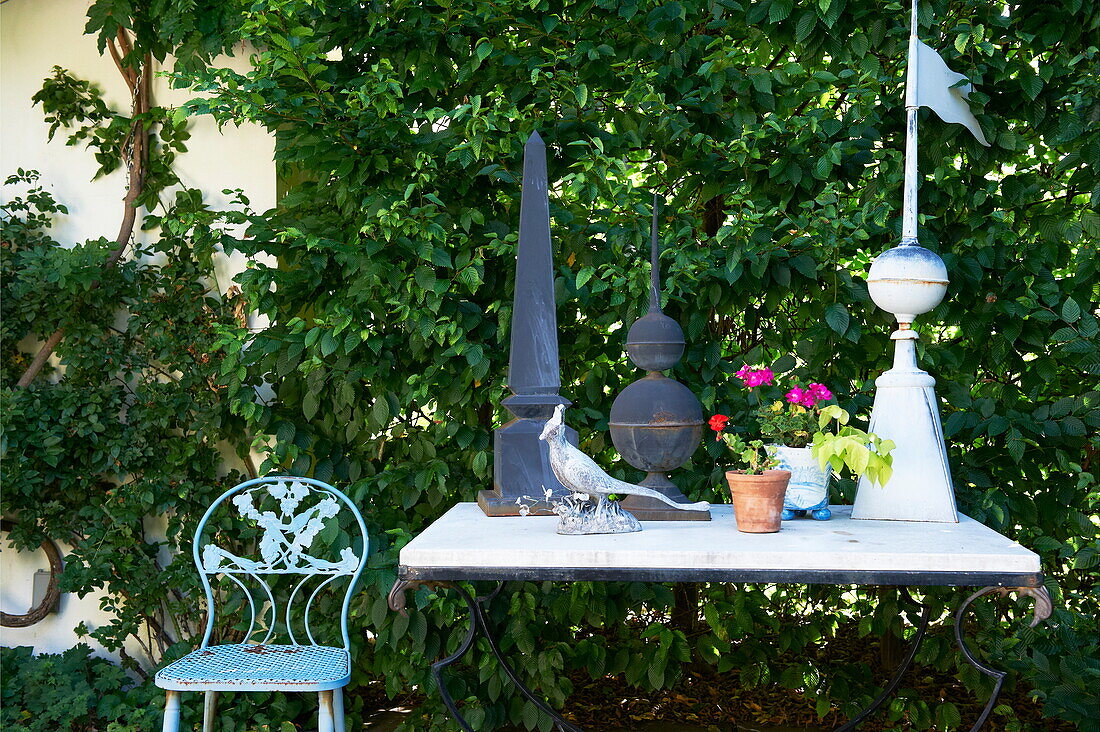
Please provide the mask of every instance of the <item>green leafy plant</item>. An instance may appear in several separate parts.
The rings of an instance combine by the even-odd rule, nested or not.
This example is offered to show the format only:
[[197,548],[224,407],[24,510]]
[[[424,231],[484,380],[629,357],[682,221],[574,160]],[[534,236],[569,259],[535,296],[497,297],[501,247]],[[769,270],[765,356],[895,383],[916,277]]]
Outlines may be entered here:
[[[266,435],[267,467],[344,480],[385,536],[365,585],[362,616],[376,639],[355,663],[394,694],[430,683],[427,661],[460,642],[443,629],[466,616],[456,598],[420,590],[410,621],[389,615],[384,604],[401,545],[458,500],[468,500],[491,481],[492,428],[509,418],[503,410],[523,142],[536,127],[548,146],[562,385],[588,453],[615,464],[604,421],[617,390],[638,376],[622,354],[621,325],[647,309],[645,246],[653,190],[672,202],[662,220],[665,311],[683,326],[688,346],[676,375],[714,412],[751,424],[752,408],[723,398],[735,390],[734,359],[816,374],[852,415],[870,409],[873,378],[890,366],[889,318],[870,303],[863,280],[872,257],[898,241],[905,113],[901,93],[909,14],[870,1],[725,3],[509,2],[469,6],[292,0],[249,12],[241,36],[257,49],[246,73],[218,67],[176,76],[201,94],[187,108],[224,124],[255,123],[272,131],[287,193],[273,210],[253,219],[241,252],[278,256],[278,266],[260,260],[239,281],[251,305],[272,322],[262,333],[226,333],[227,393],[254,433]],[[921,120],[923,244],[941,253],[952,276],[952,297],[922,321],[922,365],[938,378],[960,509],[1044,553],[1044,568],[1073,612],[1096,619],[1095,570],[1072,568],[1095,554],[1095,452],[1096,398],[1081,394],[1097,367],[1095,230],[1096,170],[1087,164],[1100,132],[1089,124],[1097,95],[1094,5],[1015,6],[1009,16],[986,2],[922,3],[922,33],[977,82],[970,99],[994,143],[987,149],[932,117]],[[807,658],[812,645],[842,632],[872,639],[905,632],[890,613],[900,602],[896,593],[792,586],[749,592],[720,587],[555,585],[523,588],[491,608],[506,653],[524,653],[529,682],[556,706],[567,704],[574,687],[561,668],[598,678],[611,673],[639,691],[675,686],[692,661],[739,671],[745,682],[798,689],[823,716],[873,697],[869,670],[826,674]],[[534,705],[507,701],[508,678],[491,662],[453,675],[460,698],[478,698],[485,728],[538,722]],[[874,725],[932,727],[944,702],[906,697]],[[697,459],[677,473],[682,488],[697,500],[719,482],[714,460]],[[440,701],[430,695],[410,726],[445,728]],[[942,674],[956,669],[949,648],[937,646],[920,660]],[[1028,644],[1064,647],[1053,628],[1041,628]],[[758,659],[737,640],[768,637]],[[838,499],[851,501],[851,481],[837,482]],[[1011,637],[1009,623],[994,623],[996,638]],[[703,612],[716,620],[698,636]],[[681,633],[691,660],[676,653]]]
[[771,367],[754,369],[744,366],[735,374],[749,390],[751,399],[757,403],[756,415],[761,435],[775,443],[793,447],[804,447],[812,441],[819,404],[834,398],[832,392],[821,383],[811,383],[806,389],[795,385],[786,395],[786,401],[774,401],[767,403],[755,389],[762,386],[774,385],[775,373]]
[[[0,391],[5,471],[0,507],[5,516],[17,517],[11,537],[19,548],[34,550],[45,535],[71,545],[60,587],[68,593],[102,589],[113,618],[86,632],[107,648],[124,652],[129,639],[142,648],[142,656],[129,662],[131,670],[145,674],[175,641],[191,636],[202,624],[201,610],[191,595],[199,586],[186,549],[198,514],[240,471],[222,471],[222,440],[234,440],[244,451],[239,429],[216,385],[219,364],[212,356],[218,327],[236,323],[231,302],[221,299],[209,278],[210,253],[220,240],[221,215],[206,210],[195,192],[182,192],[169,210],[155,218],[163,233],[155,242],[137,247],[146,259],[123,261],[105,274],[101,266],[112,245],[99,239],[67,248],[48,236],[49,217],[65,212],[29,171],[8,180],[8,185],[34,185],[26,195],[12,195],[0,209],[0,262],[4,385]],[[62,325],[68,336],[57,346],[58,367],[29,389],[12,384],[32,357],[24,348]],[[166,516],[163,529],[148,523],[148,516]],[[160,558],[160,548],[171,549],[167,564]]]
[[[890,454],[896,444],[891,440],[883,440],[874,434],[859,429],[848,424],[850,418],[849,413],[836,405],[829,405],[820,410],[818,421],[819,430],[813,435],[812,452],[822,468],[829,464],[838,474],[845,468],[856,476],[866,476],[873,484],[886,485],[892,474],[892,458]],[[825,431],[834,420],[838,424],[835,432]]]
[[766,471],[775,468],[780,462],[761,440],[753,440],[747,443],[738,435],[734,433],[725,433],[720,436],[736,459],[745,466],[740,472],[749,475],[759,475]]
[[762,404],[756,408],[755,414],[761,435],[769,440],[770,444],[778,444],[797,448],[806,446],[811,443],[818,428],[817,420],[821,410],[775,400],[769,404]]
[[88,729],[106,732],[150,732],[160,728],[159,689],[136,687],[123,669],[107,660],[93,656],[90,647],[81,643],[59,654],[34,654],[30,647],[0,647],[0,728],[30,732],[83,732]]
[[[873,434],[849,425],[850,414],[836,404],[823,404],[833,398],[833,393],[822,383],[812,383],[806,388],[795,386],[785,393],[785,401],[766,402],[754,389],[774,384],[775,374],[772,368],[752,369],[746,366],[735,374],[750,391],[751,397],[758,403],[755,412],[762,436],[789,447],[811,446],[813,455],[824,469],[828,463],[838,475],[845,467],[855,476],[865,475],[873,482],[883,486],[892,474],[892,458],[889,454],[895,446],[892,440],[882,440]],[[723,432],[729,417],[716,414],[709,423],[712,428],[728,441],[736,439],[741,445],[739,438]],[[835,433],[826,430],[834,420],[838,424]]]

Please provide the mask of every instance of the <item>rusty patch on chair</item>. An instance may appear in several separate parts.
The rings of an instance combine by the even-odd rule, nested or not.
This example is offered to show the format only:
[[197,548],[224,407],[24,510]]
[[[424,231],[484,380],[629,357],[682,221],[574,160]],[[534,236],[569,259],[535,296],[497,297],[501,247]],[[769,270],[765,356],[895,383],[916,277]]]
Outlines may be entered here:
[[276,653],[292,654],[301,653],[304,649],[300,647],[273,648],[262,644],[257,644],[243,649],[243,652],[259,655],[264,655]]

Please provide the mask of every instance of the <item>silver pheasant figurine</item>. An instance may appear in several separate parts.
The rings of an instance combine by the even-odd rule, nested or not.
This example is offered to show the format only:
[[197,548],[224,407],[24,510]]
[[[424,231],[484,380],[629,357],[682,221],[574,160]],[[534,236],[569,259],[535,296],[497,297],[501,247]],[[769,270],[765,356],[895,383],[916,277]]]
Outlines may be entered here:
[[655,498],[676,509],[691,511],[707,511],[710,507],[706,501],[689,504],[677,503],[657,491],[613,478],[601,469],[592,459],[566,440],[563,418],[564,406],[559,404],[539,437],[548,443],[551,468],[558,480],[575,494],[587,495],[596,498],[595,506],[587,500],[566,499],[556,511],[561,517],[557,533],[567,534],[624,533],[641,530],[641,525],[634,516],[620,507],[617,501],[609,501],[608,495],[635,495]]

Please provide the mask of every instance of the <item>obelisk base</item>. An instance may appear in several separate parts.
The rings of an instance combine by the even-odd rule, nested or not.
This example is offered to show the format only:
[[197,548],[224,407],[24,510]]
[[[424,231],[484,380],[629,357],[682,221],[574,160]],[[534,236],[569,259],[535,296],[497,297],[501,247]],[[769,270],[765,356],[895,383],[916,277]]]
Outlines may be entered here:
[[[552,515],[549,504],[545,499],[546,488],[552,490],[552,498],[559,500],[570,493],[557,479],[550,466],[548,444],[538,438],[547,424],[545,418],[517,418],[497,429],[494,436],[494,488],[478,492],[477,503],[487,516],[520,516],[520,504],[528,505],[531,515]],[[578,444],[577,431],[567,428],[566,437],[573,446]]]
[[953,487],[934,388],[935,379],[916,366],[914,341],[917,335],[909,329],[893,334],[896,350],[894,367],[876,379],[876,393],[869,428],[878,438],[894,440],[892,476],[885,485],[875,485],[865,478],[860,478],[851,518],[924,522],[959,523]]

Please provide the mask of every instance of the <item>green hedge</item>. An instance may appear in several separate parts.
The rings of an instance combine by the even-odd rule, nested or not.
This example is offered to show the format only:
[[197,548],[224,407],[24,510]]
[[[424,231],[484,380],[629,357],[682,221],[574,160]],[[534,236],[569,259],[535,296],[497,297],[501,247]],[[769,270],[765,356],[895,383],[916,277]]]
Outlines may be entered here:
[[[624,327],[645,308],[649,201],[653,190],[670,200],[663,222],[666,311],[683,323],[690,346],[675,375],[740,430],[754,429],[734,372],[745,362],[829,384],[846,409],[866,416],[875,376],[890,364],[889,317],[871,305],[863,279],[871,258],[898,241],[902,166],[902,74],[908,31],[905,7],[862,0],[631,3],[593,2],[358,3],[333,0],[282,0],[241,6],[239,36],[257,47],[249,73],[193,65],[176,79],[203,93],[186,108],[224,123],[257,122],[277,134],[276,161],[289,188],[274,210],[248,215],[249,234],[231,245],[249,255],[275,254],[278,266],[256,263],[238,279],[250,303],[272,323],[259,334],[223,327],[219,378],[249,433],[273,437],[264,469],[285,470],[339,483],[365,508],[378,543],[357,604],[356,684],[380,679],[392,694],[430,685],[427,664],[459,641],[450,628],[464,616],[453,598],[420,590],[409,619],[386,612],[399,547],[456,501],[469,500],[491,480],[491,429],[502,422],[522,143],[534,128],[548,141],[563,386],[583,448],[620,476],[639,477],[614,456],[606,431],[611,399],[639,374],[624,358]],[[921,5],[921,35],[979,87],[970,97],[993,147],[983,148],[964,130],[921,112],[921,243],[941,253],[953,280],[945,303],[920,321],[922,364],[936,377],[960,510],[1040,552],[1057,609],[1051,622],[1031,632],[983,601],[972,630],[995,664],[1016,670],[1054,716],[1079,723],[1097,716],[1098,426],[1098,279],[1100,116],[1096,1],[1003,8],[986,3],[938,1]],[[800,691],[822,712],[853,712],[875,694],[875,676],[863,665],[825,667],[804,651],[847,630],[875,637],[896,631],[897,593],[804,587],[703,586],[699,594],[665,584],[523,584],[492,608],[507,653],[525,653],[524,674],[558,706],[573,692],[565,673],[618,674],[642,690],[674,685],[692,663],[738,674],[745,687],[775,682]],[[514,700],[502,671],[480,655],[454,681],[478,728],[535,722],[534,707]],[[956,706],[906,693],[879,724],[951,730],[961,724]],[[677,477],[692,498],[717,498],[721,456],[708,444]],[[947,634],[931,637],[918,662],[957,674],[977,694],[989,685],[958,658]],[[411,726],[445,729],[440,705],[431,695]],[[936,589],[926,596],[942,616],[960,595]],[[996,718],[1013,727],[1014,711],[1002,704]],[[836,500],[851,500],[851,486],[842,483]]]

